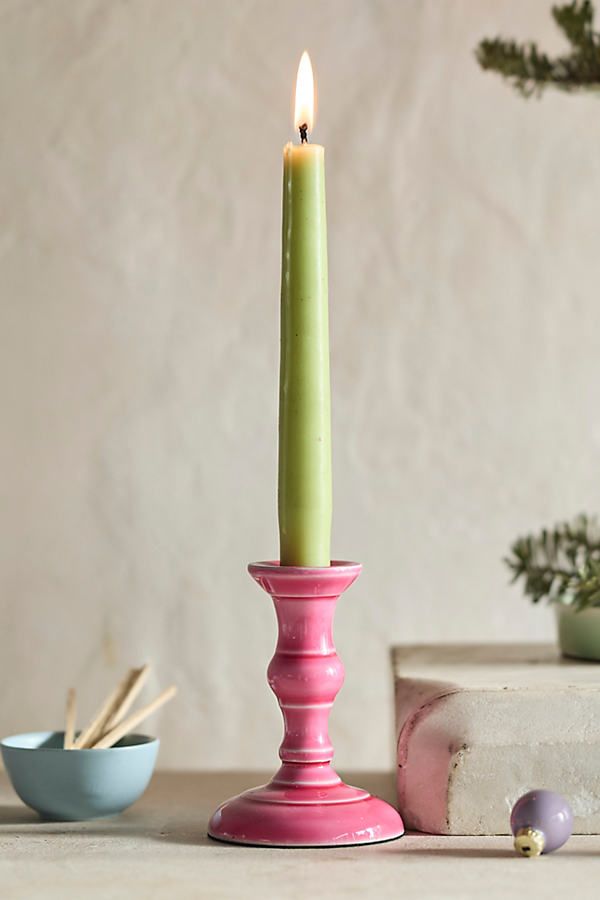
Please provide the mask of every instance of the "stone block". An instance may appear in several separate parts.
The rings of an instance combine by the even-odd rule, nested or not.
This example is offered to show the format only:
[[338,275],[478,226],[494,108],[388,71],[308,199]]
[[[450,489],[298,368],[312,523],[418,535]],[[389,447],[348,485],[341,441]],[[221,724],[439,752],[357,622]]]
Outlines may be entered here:
[[600,833],[600,665],[561,658],[554,646],[537,644],[499,645],[411,645],[394,647],[392,653],[395,688],[397,755],[397,783],[399,807],[407,828],[439,834],[485,835],[509,833],[509,812],[516,799],[531,788],[548,788],[563,794],[573,806],[576,834]]

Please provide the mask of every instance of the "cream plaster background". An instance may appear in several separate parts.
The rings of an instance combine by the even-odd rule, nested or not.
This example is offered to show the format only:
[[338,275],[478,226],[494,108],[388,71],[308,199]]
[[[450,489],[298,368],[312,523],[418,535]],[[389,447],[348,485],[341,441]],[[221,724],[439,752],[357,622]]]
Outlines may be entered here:
[[305,45],[312,52],[320,90],[319,138],[327,147],[335,462],[334,554],[363,561],[365,575],[339,606],[336,638],[349,671],[331,723],[340,767],[386,767],[391,757],[391,680],[387,649],[392,642],[547,638],[553,633],[550,612],[531,608],[509,587],[500,559],[516,532],[598,506],[600,444],[598,241],[600,107],[594,98],[551,95],[525,103],[495,77],[480,72],[471,52],[480,37],[501,32],[561,47],[544,0],[431,0],[200,2],[189,0],[1,0],[0,5],[1,562],[0,725],[2,732],[57,725],[67,685],[78,683],[86,711],[127,663],[151,657],[157,670],[152,688],[175,679],[182,694],[161,717],[162,765],[191,767],[272,766],[282,726],[264,676],[276,632],[270,604],[244,573],[247,561],[277,554],[275,500],[280,184],[281,148],[290,137],[290,96],[298,58]]

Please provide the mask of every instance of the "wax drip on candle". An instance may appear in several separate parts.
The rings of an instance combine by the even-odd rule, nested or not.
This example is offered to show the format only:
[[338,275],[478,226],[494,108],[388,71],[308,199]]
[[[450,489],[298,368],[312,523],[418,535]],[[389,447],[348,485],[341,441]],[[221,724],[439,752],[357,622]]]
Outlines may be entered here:
[[302,144],[308,143],[308,126],[305,122],[299,126],[300,139]]

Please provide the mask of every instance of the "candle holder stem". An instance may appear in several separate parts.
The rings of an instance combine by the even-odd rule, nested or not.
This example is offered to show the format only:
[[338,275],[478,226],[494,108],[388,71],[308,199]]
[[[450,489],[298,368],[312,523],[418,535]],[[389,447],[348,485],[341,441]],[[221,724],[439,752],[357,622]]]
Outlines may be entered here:
[[278,624],[278,638],[275,654],[268,668],[268,681],[278,700],[284,718],[284,737],[279,752],[282,763],[278,772],[268,784],[250,790],[227,801],[218,808],[210,820],[209,836],[231,843],[288,847],[308,847],[365,844],[394,839],[403,834],[403,824],[398,812],[388,804],[360,789],[345,784],[331,766],[333,750],[328,733],[328,717],[335,698],[343,683],[344,669],[334,647],[332,628],[336,602],[341,594],[360,575],[360,564],[334,561],[328,568],[289,567],[270,562],[249,565],[253,579],[273,598]]

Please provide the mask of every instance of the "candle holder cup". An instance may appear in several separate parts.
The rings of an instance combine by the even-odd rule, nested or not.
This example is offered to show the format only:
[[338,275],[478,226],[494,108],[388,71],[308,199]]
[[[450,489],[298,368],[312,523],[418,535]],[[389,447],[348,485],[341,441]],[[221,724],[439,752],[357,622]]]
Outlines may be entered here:
[[249,790],[225,802],[214,812],[209,825],[209,835],[218,840],[239,844],[287,847],[339,846],[374,843],[399,838],[404,832],[401,817],[393,807],[363,790],[345,784],[331,766],[333,750],[328,733],[328,717],[335,698],[343,683],[344,669],[335,649],[332,632],[334,612],[338,598],[357,578],[361,570],[361,564],[333,561],[330,567],[317,568],[280,566],[276,561],[249,565],[250,576],[273,598],[278,624],[278,638],[275,654],[268,668],[268,681],[278,700],[284,718],[284,737],[279,752],[282,763],[280,769],[268,784]]

